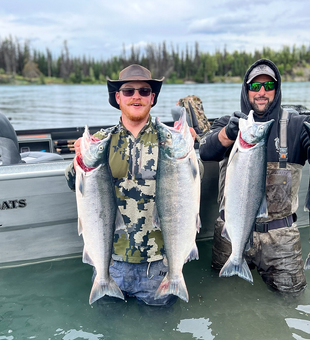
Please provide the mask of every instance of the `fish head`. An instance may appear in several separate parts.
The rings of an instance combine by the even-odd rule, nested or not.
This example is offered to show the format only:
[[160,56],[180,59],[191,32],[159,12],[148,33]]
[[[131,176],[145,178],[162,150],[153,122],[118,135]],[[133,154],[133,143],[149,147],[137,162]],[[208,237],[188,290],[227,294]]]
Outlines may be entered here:
[[108,150],[111,138],[110,132],[107,137],[101,140],[92,136],[89,132],[88,126],[85,126],[85,130],[82,137],[80,145],[80,150],[83,162],[87,167],[92,168],[99,166],[101,164],[106,164],[108,161],[107,153],[108,155]]
[[161,122],[157,116],[155,122],[158,138],[159,148],[166,156],[170,158],[181,159],[186,157],[190,152],[194,146],[194,141],[189,129],[186,119],[186,111],[187,110],[183,109],[179,120],[175,123],[174,127],[170,127]]
[[251,110],[249,114],[247,119],[240,118],[239,121],[239,140],[241,139],[249,145],[254,146],[259,143],[262,142],[262,143],[266,141],[269,135],[270,130],[274,122],[274,120],[273,119],[269,121],[265,122],[255,122],[253,115],[253,110]]

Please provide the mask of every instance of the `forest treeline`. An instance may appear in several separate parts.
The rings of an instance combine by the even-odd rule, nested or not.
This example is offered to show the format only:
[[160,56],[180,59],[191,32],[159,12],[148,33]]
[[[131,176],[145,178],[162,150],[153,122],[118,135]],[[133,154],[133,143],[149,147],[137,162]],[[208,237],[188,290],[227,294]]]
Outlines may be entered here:
[[13,82],[20,77],[27,79],[31,82],[35,80],[42,84],[55,81],[66,83],[105,83],[107,77],[117,79],[120,70],[133,63],[141,64],[151,70],[153,77],[157,78],[165,76],[167,83],[179,83],[190,81],[201,83],[220,81],[227,81],[227,79],[242,79],[247,69],[252,63],[261,58],[266,58],[271,60],[277,65],[282,76],[301,77],[306,81],[310,81],[310,46],[284,46],[278,51],[266,47],[253,53],[241,51],[228,52],[225,47],[222,51],[218,50],[212,54],[200,50],[197,41],[192,49],[187,46],[185,50],[180,50],[171,43],[168,47],[165,41],[159,44],[148,44],[144,50],[132,46],[130,52],[126,52],[124,45],[120,56],[114,56],[107,60],[96,60],[91,57],[84,56],[80,57],[71,56],[69,50],[67,42],[65,40],[59,55],[54,56],[48,47],[45,51],[32,49],[27,41],[22,44],[16,39],[9,37],[0,40],[0,82]]

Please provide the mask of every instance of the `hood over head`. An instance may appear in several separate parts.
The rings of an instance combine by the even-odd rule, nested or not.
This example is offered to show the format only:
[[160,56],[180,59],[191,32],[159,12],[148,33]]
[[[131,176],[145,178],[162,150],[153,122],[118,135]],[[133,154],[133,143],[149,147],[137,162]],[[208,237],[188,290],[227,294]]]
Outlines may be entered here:
[[254,115],[256,121],[265,121],[267,117],[268,120],[278,116],[281,110],[281,76],[278,69],[275,64],[271,61],[267,59],[260,59],[250,66],[245,74],[242,86],[241,97],[241,111],[247,115],[253,109],[249,101],[248,94],[248,83],[257,76],[261,74],[265,74],[269,75],[276,80],[277,84],[275,92],[275,96],[273,101],[267,111],[263,116],[258,116],[255,112]]

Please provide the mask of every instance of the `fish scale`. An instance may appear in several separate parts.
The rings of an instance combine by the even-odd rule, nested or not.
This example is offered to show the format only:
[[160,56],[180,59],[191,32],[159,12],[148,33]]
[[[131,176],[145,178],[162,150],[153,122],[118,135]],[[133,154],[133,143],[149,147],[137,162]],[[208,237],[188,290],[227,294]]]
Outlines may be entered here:
[[254,122],[253,111],[250,111],[247,119],[239,118],[239,133],[229,157],[226,174],[225,182],[224,197],[219,210],[224,210],[225,220],[222,236],[227,238],[232,243],[232,252],[229,258],[222,268],[218,276],[225,277],[236,275],[252,283],[253,279],[252,275],[244,256],[244,252],[247,245],[257,217],[267,217],[267,204],[265,194],[266,172],[266,144],[272,124],[274,120],[262,123]]
[[112,255],[113,240],[115,228],[123,225],[123,220],[117,206],[114,186],[111,173],[108,164],[108,152],[111,136],[99,141],[91,138],[87,126],[81,141],[81,159],[79,162],[75,157],[76,183],[76,195],[78,215],[78,231],[80,236],[82,234],[84,243],[83,258],[83,262],[94,266],[96,273],[89,299],[90,304],[106,295],[125,299],[122,292],[109,273],[109,268]]
[[156,182],[156,203],[154,211],[154,224],[161,228],[168,265],[168,271],[157,291],[154,299],[158,299],[166,295],[173,294],[188,302],[188,293],[182,271],[184,263],[193,259],[198,259],[198,250],[196,244],[196,234],[201,225],[199,216],[200,196],[200,177],[197,158],[194,148],[194,142],[186,121],[186,112],[184,109],[180,119],[176,124],[176,128],[171,128],[160,122],[158,118],[156,120],[156,126],[159,143],[159,151],[158,166]]

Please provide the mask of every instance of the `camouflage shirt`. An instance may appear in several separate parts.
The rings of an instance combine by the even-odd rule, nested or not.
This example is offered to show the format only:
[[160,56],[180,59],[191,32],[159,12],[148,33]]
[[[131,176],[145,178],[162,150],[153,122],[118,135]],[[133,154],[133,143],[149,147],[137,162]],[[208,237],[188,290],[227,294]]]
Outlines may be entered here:
[[152,215],[155,202],[156,180],[156,175],[158,156],[158,145],[156,129],[150,118],[147,123],[136,138],[124,127],[121,121],[118,125],[107,130],[101,130],[93,135],[101,139],[107,136],[108,131],[112,133],[112,137],[110,146],[109,163],[114,181],[117,199],[117,203],[127,228],[115,231],[114,242],[113,259],[120,261],[124,261],[134,263],[149,262],[162,259],[164,250],[162,235],[160,230],[153,227],[152,222]]

